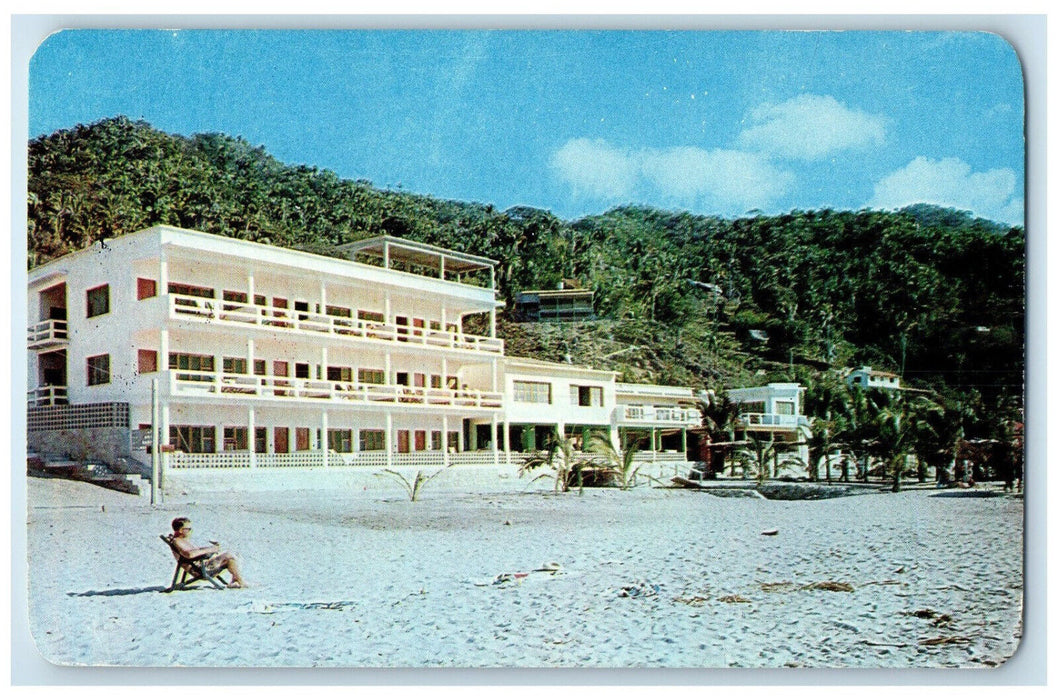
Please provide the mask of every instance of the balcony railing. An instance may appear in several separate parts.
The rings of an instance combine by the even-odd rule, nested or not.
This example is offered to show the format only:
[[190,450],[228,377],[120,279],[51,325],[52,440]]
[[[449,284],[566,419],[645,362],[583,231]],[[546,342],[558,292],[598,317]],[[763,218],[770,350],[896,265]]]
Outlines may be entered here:
[[800,426],[806,425],[806,418],[803,416],[780,414],[760,413],[744,413],[739,415],[738,419],[740,423],[748,428],[766,428],[795,429]]
[[38,407],[68,404],[67,391],[67,386],[62,386],[49,385],[27,391],[27,403],[29,407]]
[[68,341],[68,328],[66,320],[54,319],[48,319],[35,324],[28,327],[28,346],[31,350],[45,347],[65,345]]
[[362,404],[384,403],[471,408],[502,408],[502,393],[469,389],[446,389],[304,379],[266,375],[251,375],[181,370],[169,371],[171,394],[184,396],[211,395],[238,400],[254,397],[292,401],[321,401],[354,402]]
[[691,409],[645,406],[623,406],[617,406],[618,422],[623,423],[664,424],[677,425],[697,425],[700,421],[700,414],[695,410]]
[[258,326],[296,333],[312,333],[336,338],[365,339],[414,344],[431,347],[485,352],[503,354],[503,339],[449,331],[321,314],[272,306],[261,306],[169,293],[169,318],[191,319],[210,323],[223,322]]

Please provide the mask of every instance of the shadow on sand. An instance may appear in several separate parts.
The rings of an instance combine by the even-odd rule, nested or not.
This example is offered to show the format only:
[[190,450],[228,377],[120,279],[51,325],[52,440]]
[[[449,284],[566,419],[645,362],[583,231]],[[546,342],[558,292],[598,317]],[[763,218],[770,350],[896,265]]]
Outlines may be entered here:
[[931,494],[930,497],[938,498],[990,498],[1003,496],[1004,494],[996,491],[980,490],[981,491],[971,489],[965,490],[953,490],[940,493]]
[[92,590],[78,593],[72,592],[67,593],[68,596],[75,597],[114,596],[119,596],[134,595],[143,593],[162,592],[168,591],[165,586],[149,586],[151,587],[99,590]]

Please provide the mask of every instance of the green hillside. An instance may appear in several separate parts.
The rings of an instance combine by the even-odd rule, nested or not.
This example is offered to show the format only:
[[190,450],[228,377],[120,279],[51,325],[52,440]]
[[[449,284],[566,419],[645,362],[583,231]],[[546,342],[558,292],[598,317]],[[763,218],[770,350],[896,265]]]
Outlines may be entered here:
[[1023,228],[1006,228],[959,211],[919,205],[897,212],[803,211],[727,219],[630,205],[570,222],[528,206],[499,211],[489,205],[451,201],[341,179],[329,171],[284,164],[244,140],[219,134],[171,135],[121,117],[44,136],[29,143],[29,267],[104,239],[161,223],[322,253],[343,242],[385,233],[495,258],[500,297],[511,307],[518,290],[550,287],[567,278],[595,291],[597,321],[574,324],[522,324],[500,319],[509,353],[617,370],[625,380],[732,386],[790,379],[814,383],[828,370],[863,364],[904,373],[906,383],[979,402],[984,410],[1018,416],[1023,388],[1025,241]]

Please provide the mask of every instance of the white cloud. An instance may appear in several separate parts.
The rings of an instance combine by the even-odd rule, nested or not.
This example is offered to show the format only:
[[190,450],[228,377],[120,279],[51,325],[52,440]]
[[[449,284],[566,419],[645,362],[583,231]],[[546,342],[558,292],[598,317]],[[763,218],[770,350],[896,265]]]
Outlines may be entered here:
[[780,104],[763,104],[750,113],[751,126],[741,133],[738,140],[739,145],[780,157],[802,160],[817,160],[844,150],[865,148],[884,143],[886,134],[884,118],[847,107],[830,96],[804,94]]
[[642,156],[643,175],[666,196],[681,200],[705,199],[723,210],[741,210],[765,207],[788,190],[793,180],[792,174],[779,169],[764,157],[758,154],[723,149],[708,150],[692,147],[679,147],[661,150],[645,151]]
[[631,192],[638,176],[638,166],[633,157],[626,151],[612,147],[606,141],[599,139],[593,140],[578,138],[569,141],[552,155],[551,164],[561,178],[573,186],[576,193],[609,199],[627,197]]
[[551,157],[551,165],[560,178],[572,186],[577,194],[591,196],[613,201],[647,193],[684,206],[703,204],[730,213],[740,213],[748,209],[765,207],[788,191],[793,181],[793,174],[777,167],[761,154],[721,149],[707,150],[695,147],[632,150],[615,148],[603,140],[571,139]]
[[894,209],[920,202],[971,211],[977,216],[1009,224],[1020,225],[1024,219],[1024,204],[1017,187],[1017,177],[1013,169],[1003,168],[974,173],[969,165],[956,157],[934,160],[920,156],[911,161],[908,165],[885,176],[875,186],[875,192],[869,206],[881,209]]

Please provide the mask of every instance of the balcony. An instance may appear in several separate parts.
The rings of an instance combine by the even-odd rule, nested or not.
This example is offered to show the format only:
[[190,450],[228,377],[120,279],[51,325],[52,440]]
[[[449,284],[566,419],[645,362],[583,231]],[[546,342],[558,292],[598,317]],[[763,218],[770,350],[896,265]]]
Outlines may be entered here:
[[214,396],[235,401],[254,399],[269,399],[292,402],[303,401],[349,403],[365,405],[391,404],[411,407],[418,406],[483,409],[497,409],[502,407],[502,393],[469,389],[447,389],[326,381],[262,375],[227,374],[212,372],[174,370],[169,372],[170,392],[173,397]]
[[27,391],[27,403],[30,408],[68,404],[67,391],[67,386],[62,386],[48,385]]
[[632,406],[617,405],[616,409],[617,415],[617,421],[619,425],[659,425],[691,427],[699,424],[700,416],[697,410],[674,407]]
[[782,430],[791,431],[803,427],[807,427],[807,418],[803,416],[765,413],[744,413],[739,415],[738,421],[743,428],[750,430]]
[[35,324],[28,327],[28,349],[44,349],[68,346],[68,329],[66,320],[54,319],[48,319]]
[[169,293],[168,315],[170,319],[190,320],[213,324],[230,324],[234,327],[256,326],[294,334],[308,334],[336,339],[363,340],[383,342],[400,342],[423,347],[481,352],[502,355],[504,346],[502,339],[479,336],[457,332],[334,316],[271,306],[261,306]]

